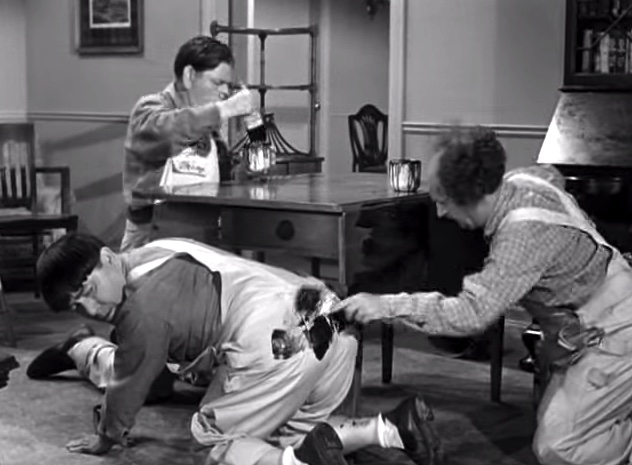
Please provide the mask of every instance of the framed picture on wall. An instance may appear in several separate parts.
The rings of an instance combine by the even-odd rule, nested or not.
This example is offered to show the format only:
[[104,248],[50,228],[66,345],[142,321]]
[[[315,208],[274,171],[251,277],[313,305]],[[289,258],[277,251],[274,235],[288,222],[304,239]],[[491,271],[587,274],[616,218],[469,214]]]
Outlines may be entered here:
[[76,51],[82,55],[109,54],[141,54],[143,50],[143,0],[74,0],[74,14],[76,23],[75,34]]

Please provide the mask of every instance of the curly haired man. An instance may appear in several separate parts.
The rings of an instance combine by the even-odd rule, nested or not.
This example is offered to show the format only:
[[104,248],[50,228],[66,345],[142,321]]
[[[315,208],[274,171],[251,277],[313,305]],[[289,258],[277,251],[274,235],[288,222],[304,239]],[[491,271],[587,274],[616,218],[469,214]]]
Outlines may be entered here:
[[543,332],[538,358],[540,375],[547,374],[548,384],[539,405],[537,426],[533,446],[538,459],[548,465],[614,464],[629,463],[632,447],[632,270],[617,249],[606,242],[572,197],[564,191],[563,177],[551,166],[535,166],[505,173],[505,150],[493,131],[481,128],[455,128],[442,138],[429,165],[430,195],[436,204],[438,215],[450,218],[464,228],[482,228],[491,247],[483,270],[465,277],[462,290],[456,297],[447,297],[437,292],[376,296],[366,294],[354,295],[339,305],[350,319],[361,322],[383,319],[403,319],[416,324],[421,331],[432,334],[467,335],[483,331],[514,304],[520,304],[539,322]]

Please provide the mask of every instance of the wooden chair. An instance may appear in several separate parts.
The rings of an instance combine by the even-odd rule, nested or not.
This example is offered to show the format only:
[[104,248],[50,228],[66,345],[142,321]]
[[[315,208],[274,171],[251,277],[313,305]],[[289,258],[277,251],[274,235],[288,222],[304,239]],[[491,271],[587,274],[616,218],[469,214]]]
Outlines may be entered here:
[[356,114],[348,116],[349,133],[352,153],[352,168],[353,172],[386,172],[386,163],[388,156],[387,152],[388,148],[388,117],[372,104],[365,104]]
[[5,298],[1,280],[0,281],[0,333],[2,336],[2,340],[8,345],[12,347],[16,346],[16,338],[11,319],[10,310]]
[[[71,232],[77,229],[78,217],[70,213],[70,171],[68,167],[35,167],[35,131],[32,123],[2,123],[0,127],[0,237],[5,238],[13,237],[24,238],[26,243],[30,243],[32,252],[29,257],[20,257],[13,266],[34,266],[41,249],[42,237],[56,229],[64,229]],[[44,213],[38,211],[37,174],[56,174],[60,177],[61,200],[61,213]],[[3,315],[4,323],[10,344],[15,344],[13,330],[7,317],[8,311],[3,292],[0,287],[0,311]],[[9,263],[0,263],[0,269],[7,269]]]
[[[372,104],[366,104],[355,114],[348,116],[349,135],[352,153],[352,168],[353,172],[387,173],[386,163],[388,156],[388,117]],[[382,323],[382,379],[384,383],[389,383],[392,378],[392,372],[394,337],[394,332],[392,324]]]

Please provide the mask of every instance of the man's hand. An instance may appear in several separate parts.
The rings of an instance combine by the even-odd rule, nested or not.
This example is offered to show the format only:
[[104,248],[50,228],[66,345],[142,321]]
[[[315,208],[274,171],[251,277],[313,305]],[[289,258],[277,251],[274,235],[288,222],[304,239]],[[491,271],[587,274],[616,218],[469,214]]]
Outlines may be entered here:
[[246,115],[252,113],[254,109],[254,103],[252,94],[248,89],[244,88],[227,99],[216,104],[220,112],[221,119],[226,119],[238,116]]
[[0,371],[0,389],[6,387],[8,383],[9,377],[9,373],[4,371]]
[[333,312],[343,311],[347,321],[359,323],[368,323],[375,320],[380,320],[390,318],[387,313],[388,309],[383,300],[378,296],[365,293],[358,293],[342,301],[335,305]]
[[9,378],[9,372],[19,367],[19,363],[17,361],[14,356],[4,353],[0,352],[0,389],[4,387],[8,384]]
[[101,455],[108,452],[114,444],[114,442],[105,436],[101,435],[89,435],[72,441],[67,444],[66,447],[70,452],[94,455]]

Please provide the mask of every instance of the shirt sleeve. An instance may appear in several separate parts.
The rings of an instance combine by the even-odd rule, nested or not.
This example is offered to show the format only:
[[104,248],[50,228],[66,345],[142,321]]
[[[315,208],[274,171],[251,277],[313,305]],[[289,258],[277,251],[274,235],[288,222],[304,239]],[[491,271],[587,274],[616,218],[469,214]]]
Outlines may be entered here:
[[508,225],[498,232],[491,244],[489,254],[481,271],[465,277],[461,291],[456,297],[448,297],[437,292],[388,295],[382,296],[388,316],[397,319],[402,319],[415,325],[427,333],[459,336],[480,333],[529,292],[536,284],[550,265],[551,261],[564,246],[566,239],[563,228],[538,222],[525,222],[520,224]]
[[[196,141],[220,127],[221,121],[219,109],[216,104],[208,104],[199,106],[173,109],[166,106],[161,96],[157,94],[141,98],[132,111],[130,115],[128,130],[128,138],[131,142],[130,150],[137,153],[159,154],[164,158],[155,162],[164,162],[170,154],[170,150],[155,150],[165,143],[178,147],[188,145],[191,141]],[[152,149],[151,144],[157,146]]]
[[[114,376],[112,382],[107,385],[104,401],[103,415],[97,432],[119,442],[134,425],[136,415],[143,405],[153,382],[165,367],[167,361],[170,336],[170,327],[163,319],[155,318],[139,317],[132,308],[117,326],[117,337],[120,343],[115,353],[114,366]],[[124,305],[135,305],[134,298],[127,301]]]

